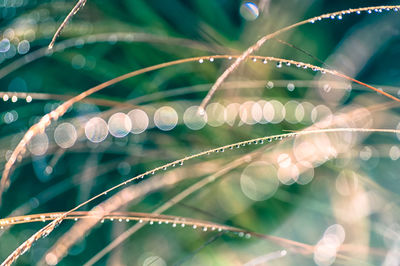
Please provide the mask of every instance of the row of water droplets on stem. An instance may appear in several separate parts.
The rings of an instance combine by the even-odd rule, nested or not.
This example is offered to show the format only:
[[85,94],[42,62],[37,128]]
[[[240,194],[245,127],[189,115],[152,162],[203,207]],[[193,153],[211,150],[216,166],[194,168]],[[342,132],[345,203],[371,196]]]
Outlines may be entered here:
[[369,8],[351,9],[345,11],[337,12],[320,16],[316,17],[313,18],[308,20],[310,23],[314,23],[318,21],[320,21],[324,19],[335,19],[342,20],[344,16],[350,14],[354,13],[359,14],[365,13],[369,14],[376,13],[381,13],[384,11],[393,11],[398,12],[400,7],[396,6],[385,6],[387,7],[377,8],[372,8],[374,9]]
[[253,145],[269,143],[273,141],[280,141],[286,138],[298,136],[298,133],[288,133],[279,135],[263,137],[231,144],[201,152],[172,162],[158,167],[132,178],[118,185],[103,192],[101,195],[105,195],[109,192],[120,186],[125,185],[135,180],[142,179],[147,176],[152,175],[162,170],[165,171],[169,168],[183,165],[185,161],[186,161],[206,155],[210,155],[214,153],[222,153],[228,150],[238,149],[249,145]]

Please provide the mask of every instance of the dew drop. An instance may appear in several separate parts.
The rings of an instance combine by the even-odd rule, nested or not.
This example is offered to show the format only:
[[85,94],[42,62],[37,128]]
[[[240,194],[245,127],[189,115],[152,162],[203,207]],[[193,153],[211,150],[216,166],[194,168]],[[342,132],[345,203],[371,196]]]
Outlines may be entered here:
[[282,66],[282,62],[278,62],[276,65],[277,68],[281,68]]
[[263,61],[263,64],[267,64],[268,62],[265,58]]
[[213,60],[215,59],[211,57],[209,60],[211,62],[215,61]]
[[204,62],[204,60],[203,59],[199,59],[199,62],[200,64]]

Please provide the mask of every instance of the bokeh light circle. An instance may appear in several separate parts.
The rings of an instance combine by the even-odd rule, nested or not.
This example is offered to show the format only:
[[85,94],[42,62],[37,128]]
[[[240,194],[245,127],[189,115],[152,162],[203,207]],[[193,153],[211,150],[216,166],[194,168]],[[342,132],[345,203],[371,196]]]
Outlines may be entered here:
[[120,138],[124,137],[129,134],[130,130],[131,132],[132,125],[130,117],[123,113],[119,112],[114,114],[110,117],[108,121],[108,125],[109,131],[111,135],[117,138]]
[[108,126],[106,122],[102,118],[98,117],[93,117],[86,123],[85,128],[85,134],[86,136],[91,142],[96,143],[102,142],[108,135]]
[[249,198],[255,201],[260,201],[265,200],[273,196],[279,186],[279,182],[276,175],[276,168],[272,165],[262,161],[258,161],[250,164],[244,169],[241,175],[240,182],[241,188],[243,193]]
[[178,115],[174,108],[173,108],[169,106],[163,106],[156,110],[155,114],[154,115],[154,122],[157,127],[161,130],[166,131],[172,130],[177,124],[178,120]]
[[54,135],[54,139],[58,146],[65,149],[69,148],[74,145],[77,139],[77,133],[75,127],[70,123],[63,123],[59,125],[55,128]]
[[149,119],[147,113],[140,109],[133,109],[127,114],[131,121],[131,132],[134,134],[139,134],[145,131],[148,127],[149,123]]
[[199,106],[192,106],[188,108],[187,108],[185,112],[184,113],[183,118],[185,125],[189,128],[193,130],[198,130],[204,127],[207,122],[207,114],[201,115],[198,112],[198,110]]

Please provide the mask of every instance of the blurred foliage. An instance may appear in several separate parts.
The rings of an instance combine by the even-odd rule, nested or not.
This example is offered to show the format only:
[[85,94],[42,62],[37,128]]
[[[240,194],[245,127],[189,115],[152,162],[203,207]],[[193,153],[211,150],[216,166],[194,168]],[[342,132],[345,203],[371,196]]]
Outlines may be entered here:
[[[18,163],[11,177],[11,185],[3,197],[0,215],[5,218],[22,204],[30,207],[28,213],[36,213],[68,210],[91,197],[127,179],[164,163],[215,147],[257,137],[278,134],[286,130],[301,130],[313,122],[291,123],[285,120],[279,123],[251,124],[237,122],[233,127],[227,123],[217,127],[207,125],[198,131],[190,130],[183,122],[183,113],[187,107],[199,104],[212,84],[231,63],[227,59],[201,63],[193,62],[160,69],[124,81],[103,90],[78,103],[61,119],[48,128],[49,148],[43,156],[29,155]],[[266,34],[301,20],[324,13],[351,8],[396,3],[389,1],[259,0],[267,5],[255,21],[246,21],[240,14],[241,1],[227,0],[128,0],[110,1],[88,0],[87,4],[72,19],[56,42],[56,46],[75,37],[75,46],[48,54],[9,73],[0,79],[1,92],[47,93],[69,98],[98,84],[134,70],[178,59],[218,54],[239,54]],[[271,199],[254,202],[241,191],[240,177],[246,165],[239,167],[216,182],[200,190],[172,208],[166,214],[197,218],[240,227],[266,234],[276,235],[313,245],[317,243],[328,226],[345,221],[337,209],[339,195],[335,188],[336,180],[345,169],[359,177],[359,184],[376,194],[382,202],[382,214],[371,205],[371,213],[360,218],[361,222],[345,224],[347,238],[360,240],[359,244],[387,250],[392,249],[384,233],[386,227],[398,233],[399,167],[389,156],[389,150],[397,139],[389,135],[372,135],[334,159],[314,168],[314,181],[305,185],[281,185]],[[278,37],[291,45],[285,45],[275,39],[268,42],[255,54],[291,59],[334,68],[367,83],[382,86],[398,86],[400,79],[399,71],[398,28],[400,21],[396,12],[379,14],[348,15],[341,20],[324,21],[299,27]],[[216,233],[154,225],[144,227],[102,260],[98,264],[155,265],[171,264],[198,265],[236,265],[283,248],[264,240],[239,238],[228,233],[209,243]],[[220,90],[212,100],[226,106],[233,102],[277,100],[283,104],[291,100],[325,106],[335,114],[347,107],[367,107],[389,100],[357,85],[336,101],[323,96],[324,90],[307,85],[299,87],[296,82],[319,80],[320,74],[294,67],[277,69],[271,61],[266,66],[247,61],[227,81],[237,88]],[[31,53],[47,46],[56,29],[75,3],[71,1],[26,1],[2,0],[0,4],[1,31],[3,38],[9,38],[15,50],[21,40],[29,39]],[[28,104],[23,98],[14,103],[9,100],[1,103],[1,165],[29,127],[61,103],[60,99],[34,99]],[[93,144],[85,138],[84,123],[96,114],[106,120],[115,112],[129,112],[134,104],[148,111],[151,127],[142,134],[116,138],[109,135],[103,143]],[[164,190],[155,192],[128,206],[124,210],[150,212],[206,174],[196,174],[190,167],[201,161],[210,160],[217,169],[256,148],[250,146],[220,155],[215,155],[185,164],[184,173],[188,179]],[[59,265],[79,265],[84,263],[129,227],[128,223],[107,222],[97,227],[72,249]],[[2,234],[0,240],[0,258],[5,258],[21,243],[44,225],[38,223],[17,225]],[[37,263],[56,240],[72,226],[74,222],[66,221],[48,237],[40,241],[26,254],[18,260],[17,265]],[[69,121],[77,127],[78,141],[65,152],[55,144],[53,136],[56,125]],[[179,117],[178,124],[172,131],[162,131],[154,127],[152,116],[156,109],[165,105],[174,107]],[[276,265],[311,265],[314,256],[292,253],[269,263]],[[375,127],[397,128],[398,110],[393,108],[373,119]],[[349,260],[337,258],[338,264],[355,265],[360,263],[381,264],[385,257],[371,254]],[[13,56],[0,53],[0,72],[15,61],[26,56],[17,52]],[[118,33],[133,33],[150,39],[139,41],[117,41]],[[277,154],[293,147],[292,142],[266,148],[265,153]],[[104,33],[109,37],[100,42],[83,42],[91,35]],[[366,147],[374,152],[367,161],[359,157]],[[105,198],[100,198],[82,209],[89,210]],[[160,256],[154,263],[143,262],[151,256]],[[93,99],[108,101],[106,105],[93,103]],[[297,85],[293,91],[286,89],[289,82]],[[14,122],[4,122],[10,112],[13,117]],[[279,85],[269,88],[267,80]],[[396,88],[391,94],[399,95]]]

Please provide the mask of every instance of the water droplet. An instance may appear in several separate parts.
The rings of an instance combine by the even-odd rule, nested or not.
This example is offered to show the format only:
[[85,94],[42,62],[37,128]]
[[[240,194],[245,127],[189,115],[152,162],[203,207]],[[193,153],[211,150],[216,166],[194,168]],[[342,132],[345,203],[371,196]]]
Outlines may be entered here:
[[263,64],[267,64],[268,62],[265,58],[263,61]]
[[282,66],[282,62],[278,62],[276,65],[277,68],[281,68]]
[[211,57],[209,60],[211,62],[215,61],[213,60],[215,59]]
[[255,62],[258,60],[255,58],[252,59],[254,63]]
[[173,223],[172,227],[176,227],[176,223]]
[[11,97],[11,101],[14,103],[17,102],[18,98],[15,94],[14,96]]
[[342,15],[339,15],[338,18],[340,21],[342,19]]
[[29,103],[32,101],[32,98],[29,94],[26,98],[26,102]]
[[251,2],[246,2],[242,4],[240,8],[240,13],[243,18],[249,21],[253,21],[257,19],[259,15],[259,10],[257,5]]
[[6,94],[4,95],[3,96],[3,101],[7,101],[9,98],[10,97]]
[[369,15],[370,14],[372,13],[372,10],[369,10],[367,11]]
[[193,229],[196,229],[197,227],[197,225],[193,225]]
[[204,62],[204,60],[203,59],[199,59],[199,62],[200,64]]
[[151,221],[149,223],[150,225],[154,225],[152,224],[155,222]]
[[356,14],[360,14],[362,13],[358,10],[357,12],[356,10]]

